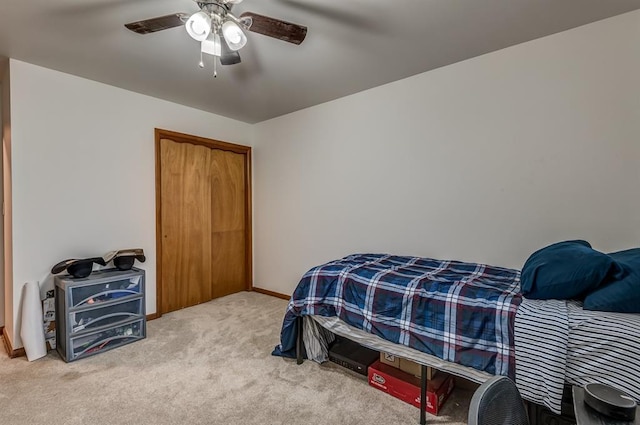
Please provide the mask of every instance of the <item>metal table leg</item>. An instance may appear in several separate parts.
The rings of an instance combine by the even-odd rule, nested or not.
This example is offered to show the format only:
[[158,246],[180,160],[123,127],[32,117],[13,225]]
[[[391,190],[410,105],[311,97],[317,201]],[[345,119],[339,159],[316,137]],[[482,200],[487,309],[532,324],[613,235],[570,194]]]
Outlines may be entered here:
[[420,405],[420,425],[426,425],[426,413],[427,391],[427,366],[421,364],[421,382]]
[[297,364],[299,365],[303,363],[303,317],[301,316],[296,318],[296,334],[297,332],[296,341],[296,352]]

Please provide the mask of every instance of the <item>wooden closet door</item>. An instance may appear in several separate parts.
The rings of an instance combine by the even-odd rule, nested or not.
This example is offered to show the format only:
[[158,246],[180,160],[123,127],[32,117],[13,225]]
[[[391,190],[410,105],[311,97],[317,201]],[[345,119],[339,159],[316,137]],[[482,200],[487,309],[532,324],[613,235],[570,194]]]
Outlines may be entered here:
[[158,224],[157,238],[158,258],[158,310],[160,314],[191,306],[233,293],[251,289],[251,237],[250,194],[250,148],[156,129],[157,192]]
[[161,207],[162,239],[161,273],[162,279],[162,312],[168,312],[195,305],[212,299],[212,248],[211,243],[212,203],[211,149],[187,143],[178,143],[163,138],[160,142],[162,169],[161,178],[162,203]]

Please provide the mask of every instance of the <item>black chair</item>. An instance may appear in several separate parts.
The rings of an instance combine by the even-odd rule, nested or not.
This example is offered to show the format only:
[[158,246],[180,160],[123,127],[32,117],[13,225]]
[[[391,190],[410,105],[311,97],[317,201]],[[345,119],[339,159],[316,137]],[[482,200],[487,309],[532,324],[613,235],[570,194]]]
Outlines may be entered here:
[[505,376],[495,376],[485,382],[477,389],[472,398],[469,410],[468,421],[468,425],[529,425],[528,415],[524,403],[518,390],[514,382]]

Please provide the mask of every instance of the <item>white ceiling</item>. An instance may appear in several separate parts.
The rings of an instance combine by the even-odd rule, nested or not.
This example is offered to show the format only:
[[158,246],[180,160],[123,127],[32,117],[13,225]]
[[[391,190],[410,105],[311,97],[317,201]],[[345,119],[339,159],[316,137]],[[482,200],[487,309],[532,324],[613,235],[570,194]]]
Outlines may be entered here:
[[246,0],[233,8],[236,15],[246,10],[308,26],[308,35],[304,43],[298,46],[253,33],[248,34],[249,44],[241,50],[242,64],[218,68],[218,79],[213,79],[211,62],[204,70],[199,68],[199,45],[181,27],[147,35],[139,35],[124,29],[125,23],[177,12],[195,12],[198,6],[191,0],[0,0],[0,55],[58,70],[251,123],[258,122],[492,51],[640,8],[640,0]]

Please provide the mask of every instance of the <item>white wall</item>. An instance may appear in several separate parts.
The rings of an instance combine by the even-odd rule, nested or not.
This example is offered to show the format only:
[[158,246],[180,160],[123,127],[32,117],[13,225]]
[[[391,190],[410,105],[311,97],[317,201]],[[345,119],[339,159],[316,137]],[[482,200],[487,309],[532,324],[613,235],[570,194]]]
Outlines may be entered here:
[[11,125],[10,102],[10,71],[8,60],[1,63],[2,71],[2,80],[1,88],[2,98],[0,103],[2,107],[1,115],[2,143],[2,183],[0,186],[2,189],[2,199],[5,206],[5,211],[3,211],[2,228],[2,255],[0,255],[0,261],[2,264],[2,271],[0,274],[2,281],[2,290],[0,290],[0,316],[1,324],[5,326],[4,336],[13,342],[13,321],[12,310],[13,291],[11,271],[12,271],[11,254],[11,240],[12,236],[11,227],[11,214],[10,207],[7,212],[6,206],[11,206],[11,169],[10,165],[11,145]]
[[147,271],[147,314],[155,313],[155,270],[156,266],[155,237],[155,176],[154,131],[155,127],[246,145],[250,143],[250,125],[215,115],[14,60],[10,60],[11,91],[13,198],[13,285],[14,348],[20,347],[18,313],[21,289],[26,281],[47,281],[45,290],[51,288],[50,268],[62,259],[100,255],[115,249],[142,247],[148,260],[141,266]]
[[640,10],[462,62],[255,125],[254,132],[255,286],[289,295],[304,272],[312,266],[355,252],[383,252],[475,261],[519,268],[533,250],[552,242],[569,238],[584,238],[603,251],[637,246],[640,234],[640,174]]
[[[4,301],[5,298],[4,293],[4,247],[2,243],[0,243],[0,318],[0,327],[4,327],[4,310],[5,312]],[[0,60],[0,99],[2,98],[3,92],[3,84],[2,84],[4,73],[3,64]],[[5,102],[0,101],[0,135],[4,134],[3,127],[3,103]],[[0,241],[4,241],[4,225],[0,225]],[[0,188],[2,188],[2,162],[0,159]],[[4,138],[0,136],[0,140]]]
[[[9,84],[8,61],[0,60],[0,138],[4,146],[5,132],[4,122],[10,123],[9,116],[10,107],[9,96]],[[0,328],[5,325],[5,288],[4,283],[5,279],[4,272],[4,222],[0,226],[0,255]],[[4,169],[3,164],[3,160],[0,160],[0,189],[4,195],[3,182],[4,182],[3,173]],[[5,157],[1,152],[0,156]],[[1,195],[0,200],[4,196]]]

